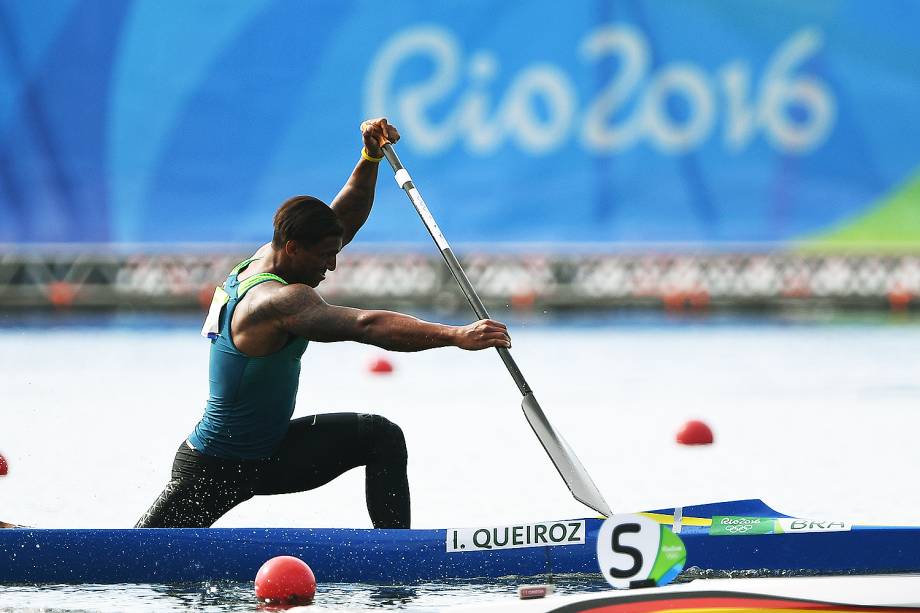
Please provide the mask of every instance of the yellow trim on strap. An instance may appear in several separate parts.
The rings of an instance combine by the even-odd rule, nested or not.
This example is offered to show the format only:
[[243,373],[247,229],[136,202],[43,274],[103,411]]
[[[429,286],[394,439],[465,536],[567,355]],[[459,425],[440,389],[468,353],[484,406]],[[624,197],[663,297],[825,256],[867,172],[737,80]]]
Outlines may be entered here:
[[[684,516],[681,521],[681,525],[690,526],[710,527],[713,524],[711,518],[700,518]],[[673,515],[656,513],[643,512],[638,514],[648,517],[661,524],[672,525],[674,520]]]
[[268,281],[276,281],[281,283],[284,285],[289,285],[286,281],[277,275],[272,273],[262,272],[247,278],[240,283],[237,289],[237,300],[241,299],[251,288],[261,283]]

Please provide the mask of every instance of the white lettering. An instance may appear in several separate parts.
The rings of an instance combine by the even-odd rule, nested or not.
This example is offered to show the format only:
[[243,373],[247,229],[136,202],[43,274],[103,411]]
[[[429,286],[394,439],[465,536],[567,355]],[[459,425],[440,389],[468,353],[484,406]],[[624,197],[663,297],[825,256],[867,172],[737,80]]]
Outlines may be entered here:
[[777,520],[783,532],[792,533],[821,532],[826,532],[849,531],[851,528],[851,524],[847,522],[837,521],[815,520],[791,518]]
[[635,116],[619,126],[612,126],[607,123],[629,98],[640,83],[648,68],[649,54],[645,40],[640,31],[627,25],[601,27],[586,38],[581,47],[582,54],[587,60],[598,61],[608,55],[618,55],[622,66],[617,74],[588,107],[581,132],[582,141],[588,149],[597,152],[615,152],[624,150],[634,145],[641,135],[641,125]]
[[[683,153],[699,145],[710,133],[715,118],[715,104],[705,76],[702,72],[689,64],[672,66],[656,75],[646,92],[643,105],[645,110],[644,123],[653,141],[662,152],[676,154]],[[679,95],[686,100],[689,106],[688,118],[682,126],[673,121],[669,116],[665,103],[669,95]]]
[[[768,139],[777,149],[793,153],[802,153],[812,150],[825,142],[836,118],[836,102],[830,91],[816,79],[802,76],[792,77],[797,67],[815,53],[821,45],[821,35],[809,28],[798,33],[785,43],[771,60],[762,81],[760,100],[753,100],[750,83],[750,67],[743,61],[732,62],[721,71],[720,76],[727,101],[724,141],[730,151],[740,151],[748,145],[759,129],[764,131]],[[806,115],[802,120],[796,121],[790,118],[790,108]]]
[[[511,85],[506,102],[502,108],[501,116],[512,131],[515,139],[523,150],[536,154],[544,153],[558,146],[569,131],[575,106],[574,90],[563,72],[549,65],[538,65],[528,69],[520,74]],[[534,111],[533,102],[541,99],[547,103],[549,119],[544,123],[537,118]]]
[[[425,109],[428,105],[439,101],[456,86],[459,72],[459,46],[454,36],[442,28],[430,27],[420,27],[398,34],[386,44],[374,59],[369,69],[365,93],[370,116],[398,116],[401,130],[412,135],[411,142],[423,152],[436,153],[452,146],[452,128],[449,121],[438,126],[427,118]],[[401,63],[415,56],[426,57],[434,66],[433,76],[426,82],[409,86],[398,94],[391,93],[391,88]]]
[[755,134],[758,126],[758,112],[750,98],[750,69],[746,62],[736,61],[723,68],[720,74],[727,101],[724,141],[730,151],[735,152],[741,151],[748,145]]
[[496,150],[502,143],[505,136],[506,125],[496,118],[489,117],[495,107],[488,87],[498,74],[498,63],[493,55],[480,51],[470,59],[469,72],[471,89],[459,102],[457,112],[451,118],[458,126],[464,126],[466,130],[466,147],[468,151],[478,154],[487,154]]
[[760,524],[763,518],[730,517],[722,517],[720,521],[720,525],[737,525]]
[[[473,155],[490,155],[509,142],[531,155],[547,155],[561,148],[574,133],[582,147],[593,153],[619,153],[646,142],[666,155],[681,155],[704,146],[722,122],[722,145],[730,152],[743,152],[760,133],[776,150],[793,154],[807,154],[827,141],[836,120],[836,101],[830,89],[813,75],[803,73],[802,66],[819,51],[823,38],[815,28],[794,33],[770,58],[756,87],[750,62],[737,58],[714,70],[714,81],[704,68],[681,60],[652,69],[650,53],[645,35],[631,24],[604,24],[589,32],[579,46],[579,54],[590,70],[605,61],[615,66],[593,99],[581,100],[571,75],[556,65],[538,61],[507,77],[505,93],[498,91],[501,65],[492,52],[477,49],[466,58],[460,43],[448,29],[434,26],[413,27],[397,33],[383,45],[370,64],[365,84],[365,103],[368,116],[390,116],[408,137],[406,141],[421,152],[432,156],[462,145]],[[421,80],[407,83],[403,68],[410,62],[430,64],[429,74]],[[680,113],[672,112],[679,103]]]
[[[833,96],[817,79],[801,76],[793,79],[788,75],[820,47],[821,37],[815,30],[806,30],[797,34],[781,48],[777,55],[771,62],[764,79],[764,90],[760,117],[769,139],[778,149],[799,153],[809,151],[825,140],[836,115],[836,107]],[[805,122],[791,121],[788,110],[794,105],[808,114]]]
[[545,523],[482,528],[452,529],[446,531],[446,551],[459,553],[469,551],[529,547],[585,545],[585,522],[581,520],[568,522],[549,522]]

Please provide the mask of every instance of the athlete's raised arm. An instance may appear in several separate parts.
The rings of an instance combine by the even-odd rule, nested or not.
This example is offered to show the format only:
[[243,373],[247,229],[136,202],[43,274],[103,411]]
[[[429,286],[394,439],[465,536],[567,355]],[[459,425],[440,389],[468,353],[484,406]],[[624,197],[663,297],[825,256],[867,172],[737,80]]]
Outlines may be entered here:
[[382,146],[387,143],[396,143],[400,137],[397,129],[388,123],[385,118],[364,121],[361,125],[363,148],[362,155],[345,185],[333,200],[331,206],[338,216],[344,228],[343,245],[348,244],[367,219],[373,203],[378,172],[379,160],[383,158]]
[[269,302],[278,326],[287,333],[320,342],[355,341],[395,351],[417,351],[441,347],[452,346],[467,350],[478,350],[494,347],[511,347],[510,338],[505,325],[492,320],[481,320],[465,326],[453,326],[425,321],[402,313],[382,310],[368,310],[330,305],[313,289],[303,284],[273,288]]

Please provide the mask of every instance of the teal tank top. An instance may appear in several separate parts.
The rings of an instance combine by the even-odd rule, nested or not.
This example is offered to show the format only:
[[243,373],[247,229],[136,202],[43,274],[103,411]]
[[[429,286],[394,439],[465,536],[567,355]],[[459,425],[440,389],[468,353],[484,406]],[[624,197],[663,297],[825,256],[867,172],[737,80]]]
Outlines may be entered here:
[[240,282],[237,277],[256,257],[241,263],[231,271],[223,287],[229,298],[221,310],[218,335],[212,335],[209,362],[209,396],[204,415],[188,438],[189,443],[197,450],[205,454],[228,459],[258,459],[270,457],[275,451],[285,435],[294,410],[301,366],[301,357],[309,343],[305,338],[293,337],[280,351],[261,357],[247,356],[237,349],[231,337],[231,321],[236,307],[252,287],[267,281],[286,282],[275,274],[259,273]]

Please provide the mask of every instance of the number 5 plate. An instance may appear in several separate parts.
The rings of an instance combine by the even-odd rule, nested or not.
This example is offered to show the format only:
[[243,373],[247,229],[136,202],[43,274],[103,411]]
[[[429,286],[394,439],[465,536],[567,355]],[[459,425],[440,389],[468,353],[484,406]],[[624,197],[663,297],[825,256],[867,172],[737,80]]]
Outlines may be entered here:
[[618,589],[667,585],[682,570],[686,560],[686,551],[682,540],[668,528],[649,518],[639,515],[626,514],[609,517],[602,525],[598,534],[597,555],[600,570],[610,585]]

